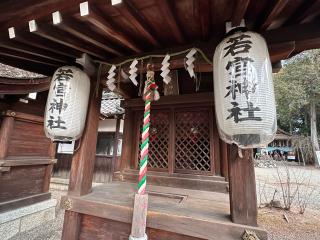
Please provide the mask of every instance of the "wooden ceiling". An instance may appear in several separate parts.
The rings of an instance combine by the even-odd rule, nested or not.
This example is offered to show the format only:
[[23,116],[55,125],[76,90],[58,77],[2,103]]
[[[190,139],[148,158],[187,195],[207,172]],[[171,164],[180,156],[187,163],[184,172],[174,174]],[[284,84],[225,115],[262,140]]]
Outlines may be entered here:
[[[195,46],[203,49],[211,59],[216,45],[223,38],[225,31],[225,21],[231,21],[235,25],[239,24],[241,19],[245,19],[247,27],[251,30],[261,32],[268,43],[273,64],[276,65],[280,60],[285,59],[303,50],[320,47],[320,0],[174,0],[123,0],[121,4],[111,5],[111,0],[89,0],[89,15],[80,17],[79,4],[84,0],[1,0],[0,5],[1,12],[0,19],[0,62],[27,70],[47,75],[51,75],[56,68],[74,61],[83,53],[87,53],[94,59],[115,62],[130,56],[141,55],[152,52],[160,52],[164,53],[171,50],[178,50]],[[52,13],[56,11],[60,11],[63,20],[59,25],[52,25]],[[35,20],[38,28],[36,32],[30,32],[28,26],[29,20]],[[11,26],[15,28],[15,38],[9,39],[8,30]],[[183,62],[176,68],[183,66]]]

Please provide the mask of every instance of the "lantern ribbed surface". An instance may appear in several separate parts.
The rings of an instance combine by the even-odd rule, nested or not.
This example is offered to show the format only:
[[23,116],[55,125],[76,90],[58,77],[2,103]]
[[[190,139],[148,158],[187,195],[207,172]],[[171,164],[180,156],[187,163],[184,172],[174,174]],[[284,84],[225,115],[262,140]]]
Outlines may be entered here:
[[256,33],[248,31],[239,31],[228,36],[217,46],[214,56],[214,85],[215,105],[217,122],[220,136],[224,141],[231,144],[235,143],[241,148],[252,148],[263,147],[273,140],[277,127],[275,101],[272,73],[272,68],[267,46],[263,37]]
[[86,118],[90,92],[90,80],[87,74],[77,67],[71,66],[63,66],[56,70],[52,78],[46,105],[44,123],[45,134],[54,141],[71,141],[79,139],[84,129]]

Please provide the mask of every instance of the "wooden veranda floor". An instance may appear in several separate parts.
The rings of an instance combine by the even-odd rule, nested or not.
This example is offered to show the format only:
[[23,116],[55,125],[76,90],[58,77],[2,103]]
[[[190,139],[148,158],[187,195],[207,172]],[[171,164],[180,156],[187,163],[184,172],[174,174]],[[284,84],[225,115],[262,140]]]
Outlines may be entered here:
[[[203,239],[219,240],[240,239],[245,229],[254,230],[261,239],[267,239],[267,233],[259,228],[236,224],[232,223],[230,219],[229,200],[228,194],[213,192],[183,189],[148,185],[149,201],[147,227],[185,235]],[[130,224],[132,219],[132,210],[136,184],[126,183],[114,182],[109,184],[104,184],[100,186],[94,187],[92,193],[81,197],[67,196],[62,200],[62,206],[69,210],[97,217]],[[65,204],[67,199],[69,204]]]

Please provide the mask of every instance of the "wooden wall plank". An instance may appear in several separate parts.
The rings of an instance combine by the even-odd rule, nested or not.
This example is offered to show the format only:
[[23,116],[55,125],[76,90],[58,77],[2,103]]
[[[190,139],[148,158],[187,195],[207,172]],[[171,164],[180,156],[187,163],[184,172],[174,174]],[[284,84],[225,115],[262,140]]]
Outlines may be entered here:
[[45,171],[45,166],[26,166],[12,167],[9,172],[5,173],[1,175],[0,186],[1,191],[0,198],[0,202],[8,201],[20,198],[42,193],[43,189],[42,187],[43,185],[44,179],[43,179]]
[[5,159],[3,158],[7,157],[9,145],[10,145],[10,138],[13,130],[14,124],[14,118],[12,117],[4,117],[4,119],[2,120],[0,132],[0,159]]
[[51,143],[49,139],[45,136],[44,129],[42,124],[36,124],[29,122],[21,121],[17,120],[19,121],[15,121],[15,126],[10,138],[10,145],[8,149],[8,156],[22,156],[20,155],[27,156],[48,156],[48,150]]
[[133,156],[132,154],[133,148],[133,132],[134,124],[133,126],[134,120],[134,116],[133,112],[130,108],[126,108],[125,111],[125,116],[123,132],[123,146],[121,156],[121,160],[120,169],[122,170],[128,167]]

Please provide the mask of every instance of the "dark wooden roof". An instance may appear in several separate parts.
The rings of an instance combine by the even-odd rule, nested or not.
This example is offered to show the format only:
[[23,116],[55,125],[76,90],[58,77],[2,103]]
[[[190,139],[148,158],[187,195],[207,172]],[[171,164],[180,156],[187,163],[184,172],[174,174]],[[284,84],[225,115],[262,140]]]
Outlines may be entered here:
[[[42,74],[51,75],[56,68],[73,61],[84,52],[99,60],[115,61],[134,55],[141,55],[147,52],[165,52],[171,49],[181,49],[193,46],[199,47],[205,50],[209,57],[213,54],[215,46],[222,39],[225,32],[225,21],[231,21],[238,25],[243,17],[246,21],[248,29],[260,32],[264,35],[269,45],[272,61],[275,66],[279,61],[295,54],[303,50],[320,47],[320,0],[174,0],[124,0],[121,4],[112,6],[109,0],[89,0],[90,13],[86,16],[81,17],[79,13],[79,4],[84,0],[44,0],[40,1],[32,0],[1,0],[0,5],[1,12],[0,19],[0,62]],[[63,22],[58,25],[52,25],[52,14],[56,11],[61,11]],[[39,29],[31,33],[28,28],[28,21],[35,19]],[[16,36],[13,40],[8,37],[9,27],[15,27]]]

